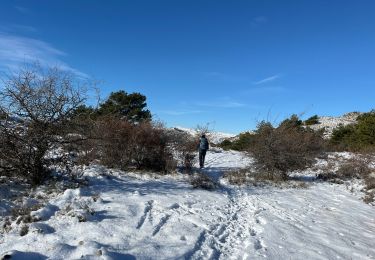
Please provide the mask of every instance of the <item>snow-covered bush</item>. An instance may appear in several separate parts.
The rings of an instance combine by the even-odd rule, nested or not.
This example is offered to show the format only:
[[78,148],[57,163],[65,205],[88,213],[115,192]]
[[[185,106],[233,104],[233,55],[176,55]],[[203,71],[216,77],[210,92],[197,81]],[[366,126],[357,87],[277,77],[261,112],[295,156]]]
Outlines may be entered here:
[[277,127],[273,127],[272,124],[263,121],[258,126],[252,144],[249,149],[256,161],[257,171],[256,177],[260,179],[277,180],[287,180],[289,171],[301,170],[313,165],[317,156],[319,156],[324,150],[324,141],[321,132],[314,132],[313,130],[304,128],[301,121],[297,116],[293,116],[285,120]]

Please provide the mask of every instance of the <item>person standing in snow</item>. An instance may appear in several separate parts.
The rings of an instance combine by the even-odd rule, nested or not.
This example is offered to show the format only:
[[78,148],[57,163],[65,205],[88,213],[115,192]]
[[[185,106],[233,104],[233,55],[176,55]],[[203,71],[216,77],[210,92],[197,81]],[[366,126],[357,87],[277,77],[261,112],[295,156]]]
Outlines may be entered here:
[[209,148],[209,143],[205,135],[206,134],[202,134],[201,138],[200,138],[198,146],[199,154],[199,158],[200,168],[203,168],[204,166],[205,159],[206,153]]

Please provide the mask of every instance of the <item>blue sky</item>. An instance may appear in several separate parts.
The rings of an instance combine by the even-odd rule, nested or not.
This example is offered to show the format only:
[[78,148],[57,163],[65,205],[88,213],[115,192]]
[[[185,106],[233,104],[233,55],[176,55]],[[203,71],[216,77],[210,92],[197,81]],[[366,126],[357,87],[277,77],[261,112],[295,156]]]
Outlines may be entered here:
[[254,128],[257,121],[265,119],[278,121],[294,113],[304,113],[304,118],[315,114],[336,116],[351,111],[368,111],[375,108],[375,1],[371,0],[308,0],[264,0],[232,1],[210,0],[188,1],[181,0],[165,1],[96,1],[92,0],[56,1],[18,1],[2,0],[0,4],[0,70],[15,69],[20,64],[36,59],[45,64],[57,65],[80,76],[100,80],[101,93],[105,98],[112,91],[139,92],[146,95],[149,108],[156,118],[166,122],[168,126],[194,127],[198,124],[209,124],[214,130],[235,133]]

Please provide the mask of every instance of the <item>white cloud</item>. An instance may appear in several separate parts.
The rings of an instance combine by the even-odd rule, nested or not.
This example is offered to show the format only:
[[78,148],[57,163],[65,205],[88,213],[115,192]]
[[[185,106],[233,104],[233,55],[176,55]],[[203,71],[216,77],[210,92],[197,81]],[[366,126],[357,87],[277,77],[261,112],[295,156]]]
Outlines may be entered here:
[[198,114],[204,112],[200,110],[160,110],[159,112],[160,114],[164,114],[174,116],[178,116],[192,114]]
[[208,107],[221,108],[235,108],[244,107],[247,105],[236,101],[224,100],[222,101],[216,101],[200,102],[195,104],[198,106]]
[[30,9],[27,8],[22,6],[14,6],[15,9],[21,13],[26,14],[30,13]]
[[55,48],[48,43],[34,38],[13,35],[8,33],[0,32],[0,70],[11,70],[9,71],[17,70],[21,66],[32,63],[37,62],[44,66],[56,66],[63,70],[71,72],[81,77],[89,77],[84,73],[71,67],[60,59],[68,54]]
[[277,80],[275,79],[279,79],[281,76],[280,74],[277,74],[273,75],[269,77],[262,79],[253,83],[256,85],[258,85],[271,82]]

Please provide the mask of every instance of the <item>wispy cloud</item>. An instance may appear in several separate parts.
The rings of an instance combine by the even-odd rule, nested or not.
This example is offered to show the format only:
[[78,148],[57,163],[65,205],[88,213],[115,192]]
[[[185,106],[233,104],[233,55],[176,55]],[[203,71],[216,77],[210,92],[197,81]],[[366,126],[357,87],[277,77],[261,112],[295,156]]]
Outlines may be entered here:
[[267,23],[268,21],[267,17],[263,16],[257,16],[253,18],[252,17],[251,24],[250,22],[251,26],[251,27],[256,28],[263,24]]
[[8,24],[6,25],[0,25],[0,32],[7,33],[16,33],[14,34],[23,33],[33,33],[37,32],[37,29],[35,27],[26,25],[16,24]]
[[179,116],[193,114],[198,114],[204,112],[200,110],[161,110],[157,113],[168,115],[175,116]]
[[17,6],[14,6],[15,9],[21,13],[26,14],[30,13],[30,9],[27,8],[23,6],[15,5]]
[[199,102],[195,104],[198,106],[215,108],[236,108],[245,107],[246,105],[246,104],[235,101],[225,100],[221,101],[215,101]]
[[88,77],[88,75],[74,68],[70,67],[67,63],[63,62],[61,58],[67,55],[66,53],[54,47],[50,44],[44,41],[28,37],[11,34],[3,32],[0,32],[0,70],[16,70],[23,65],[38,62],[44,66],[57,66],[61,69],[71,72],[81,77]]
[[254,83],[255,85],[259,85],[275,81],[275,80],[280,78],[281,76],[280,74],[276,74],[271,76],[270,76],[255,82]]

